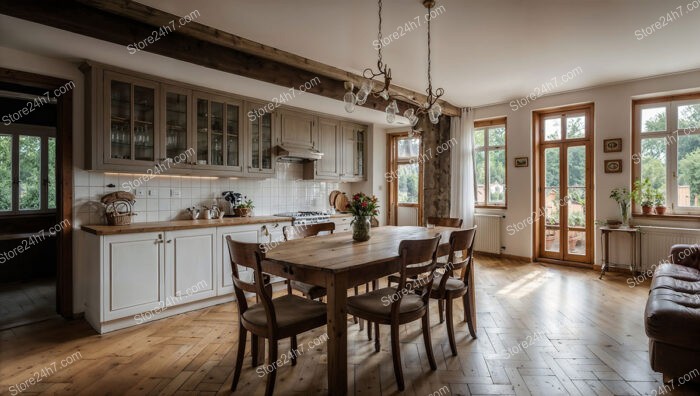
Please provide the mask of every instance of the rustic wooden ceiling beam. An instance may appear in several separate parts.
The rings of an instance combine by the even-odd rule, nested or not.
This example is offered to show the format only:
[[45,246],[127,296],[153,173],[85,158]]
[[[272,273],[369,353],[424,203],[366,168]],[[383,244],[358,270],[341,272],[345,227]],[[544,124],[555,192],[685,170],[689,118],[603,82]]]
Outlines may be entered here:
[[[364,80],[362,76],[285,51],[272,47],[193,21],[178,27],[177,31],[182,34],[249,54],[295,67],[311,72],[317,75],[343,81],[351,81],[358,87]],[[177,21],[180,17],[130,0],[76,0],[81,3],[105,11],[154,26],[167,26],[173,20]],[[391,94],[398,94],[420,103],[427,102],[426,95],[393,84]],[[443,100],[439,100],[444,114],[452,116],[460,116],[459,108]],[[342,95],[335,98],[340,99]]]

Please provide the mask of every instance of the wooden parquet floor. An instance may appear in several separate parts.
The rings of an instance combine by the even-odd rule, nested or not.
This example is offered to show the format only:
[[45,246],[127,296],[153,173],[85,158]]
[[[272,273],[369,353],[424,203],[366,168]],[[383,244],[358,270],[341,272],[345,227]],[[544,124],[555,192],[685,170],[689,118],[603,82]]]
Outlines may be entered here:
[[[594,271],[487,258],[477,259],[478,340],[471,339],[462,318],[461,302],[456,302],[456,332],[459,356],[451,356],[444,324],[438,324],[436,302],[432,303],[432,337],[439,369],[433,373],[429,368],[422,342],[419,322],[402,327],[402,355],[407,395],[631,395],[652,394],[699,395],[699,390],[675,385],[675,390],[661,390],[661,375],[650,371],[642,319],[649,283],[630,288],[624,274],[610,274],[601,282]],[[0,394],[17,394],[8,388],[28,379],[56,361],[57,370],[24,390],[23,394],[134,395],[189,395],[228,394],[237,342],[235,303],[229,303],[98,336],[83,320],[69,321],[53,320],[0,332]],[[398,395],[393,373],[388,328],[382,326],[382,350],[376,354],[371,343],[357,325],[349,323],[349,377],[354,395]],[[304,350],[295,367],[288,364],[278,369],[276,395],[306,395],[327,394],[325,344]],[[265,381],[251,365],[248,354],[236,394],[247,396],[263,394]],[[307,344],[325,333],[325,327],[300,336],[299,345]],[[81,355],[62,369],[61,361],[77,352]],[[280,344],[281,354],[289,349],[288,340]]]

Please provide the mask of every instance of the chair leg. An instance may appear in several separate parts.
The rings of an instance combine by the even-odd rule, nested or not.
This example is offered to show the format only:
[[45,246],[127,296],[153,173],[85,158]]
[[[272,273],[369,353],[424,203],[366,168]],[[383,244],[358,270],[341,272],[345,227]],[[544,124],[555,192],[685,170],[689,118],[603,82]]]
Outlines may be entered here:
[[[358,286],[355,286],[354,289],[355,296],[359,295],[359,291]],[[358,318],[355,316],[353,316],[353,320],[354,324],[357,324],[358,322]],[[362,331],[362,324],[360,320],[360,328]]]
[[241,325],[239,325],[239,329],[238,348],[236,359],[236,364],[233,378],[231,386],[231,392],[234,392],[237,386],[240,377],[242,366],[244,362],[244,358],[246,345],[246,338],[247,332],[245,328]]
[[291,348],[290,355],[291,353],[291,360],[292,366],[295,366],[297,362],[297,352],[298,348],[297,343],[297,336],[295,335],[293,336],[292,336],[290,340]]
[[258,341],[258,336],[254,334],[252,334],[251,339],[251,349],[252,367],[256,367],[259,365],[258,358],[259,352],[258,347],[259,339]]
[[[277,353],[278,343],[276,339],[268,339],[268,349],[269,351],[267,364],[270,365],[277,360],[278,356]],[[277,370],[275,369],[269,372],[266,385],[265,396],[271,396],[273,395]]]
[[440,299],[438,299],[438,304],[439,318],[439,322],[442,323],[444,322],[444,300]]
[[429,312],[426,312],[422,319],[422,325],[423,335],[426,351],[428,358],[431,370],[437,370],[437,365],[434,357],[431,340],[429,318]]
[[375,340],[375,352],[380,352],[380,336],[379,325],[378,323],[374,323],[374,330],[375,336],[374,334]]
[[446,305],[446,310],[447,324],[446,322],[449,343],[453,356],[457,356],[457,351],[456,347],[453,320],[453,299],[449,299],[445,301]]
[[392,354],[394,370],[395,375],[399,391],[404,391],[405,387],[402,369],[401,357],[400,354],[399,331],[399,327],[398,323],[391,323],[391,336]]
[[474,299],[470,299],[469,292],[463,297],[463,302],[465,314],[465,321],[467,321],[468,326],[470,334],[473,338],[477,339],[476,324],[476,307],[471,305],[473,300]]

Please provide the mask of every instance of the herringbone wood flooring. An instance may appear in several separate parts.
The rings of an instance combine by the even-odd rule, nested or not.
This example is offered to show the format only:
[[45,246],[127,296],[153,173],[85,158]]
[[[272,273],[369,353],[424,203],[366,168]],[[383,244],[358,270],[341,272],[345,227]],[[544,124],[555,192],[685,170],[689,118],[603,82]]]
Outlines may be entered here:
[[[461,302],[456,302],[458,357],[451,356],[444,325],[438,323],[435,301],[432,306],[432,338],[439,370],[432,373],[427,363],[418,321],[402,329],[402,355],[408,395],[430,395],[447,385],[451,395],[560,395],[622,395],[661,394],[661,375],[650,371],[642,317],[649,283],[629,288],[624,274],[610,274],[601,282],[593,271],[488,258],[477,259],[478,340],[471,339],[462,318]],[[99,336],[82,320],[68,322],[53,320],[0,332],[0,394],[10,393],[7,387],[27,380],[35,372],[78,351],[82,358],[28,388],[23,394],[79,394],[83,395],[154,394],[227,394],[231,380],[237,339],[235,303],[229,303]],[[349,377],[354,395],[385,395],[398,394],[393,374],[388,328],[382,327],[382,351],[375,354],[371,343],[357,325],[349,324]],[[325,345],[303,351],[295,368],[288,364],[278,369],[276,394],[310,395],[327,393]],[[259,378],[247,355],[237,394],[249,396],[263,394],[265,377]],[[299,345],[306,344],[325,333],[324,327],[300,336]],[[674,394],[700,394],[697,390],[675,385]],[[527,347],[510,349],[539,333],[543,334]],[[289,342],[280,345],[280,353],[289,349]]]

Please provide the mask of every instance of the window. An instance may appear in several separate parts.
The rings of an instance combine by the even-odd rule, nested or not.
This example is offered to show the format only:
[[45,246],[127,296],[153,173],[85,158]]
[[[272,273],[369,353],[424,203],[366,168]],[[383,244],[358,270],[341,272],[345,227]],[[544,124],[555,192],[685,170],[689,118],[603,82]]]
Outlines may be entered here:
[[671,214],[700,214],[700,94],[681,97],[669,97],[653,100],[638,101],[634,103],[635,129],[635,150],[632,158],[635,168],[635,179],[649,179],[656,195],[656,200],[665,203]]
[[476,191],[475,203],[479,207],[506,207],[506,118],[491,120],[475,121],[474,140],[475,175]]
[[0,128],[0,215],[7,215],[54,212],[56,206],[56,141],[54,128],[14,124]]

